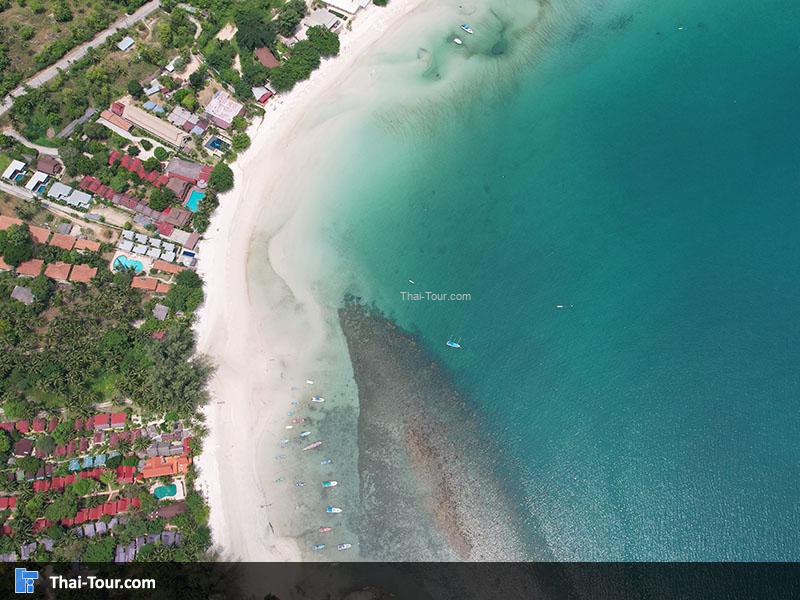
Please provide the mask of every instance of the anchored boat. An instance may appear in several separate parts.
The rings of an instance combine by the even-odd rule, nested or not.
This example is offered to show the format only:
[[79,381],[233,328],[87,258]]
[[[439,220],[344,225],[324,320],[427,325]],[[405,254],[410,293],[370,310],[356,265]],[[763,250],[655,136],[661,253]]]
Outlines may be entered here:
[[309,431],[305,431],[300,433],[300,437],[303,438],[307,437],[311,435],[311,432]]
[[332,528],[330,527],[321,527],[318,529],[319,533],[327,533],[332,531]]
[[338,481],[323,481],[322,484],[323,488],[330,488],[335,487],[338,485]]
[[303,451],[311,450],[316,448],[322,445],[322,441],[316,441],[303,448]]
[[452,338],[452,337],[446,342],[446,346],[456,349],[461,349],[462,347],[460,341],[461,340],[457,341]]
[[326,546],[325,544],[316,544],[313,546],[313,550],[315,551],[319,551],[323,550]]
[[332,464],[332,459],[328,458],[324,459],[319,463],[322,465],[328,465]]
[[328,505],[326,509],[326,512],[330,514],[335,514],[342,513],[344,509],[337,507],[332,506]]
[[458,45],[462,45],[463,43],[461,39],[457,37],[454,37],[453,40],[454,43]]
[[337,549],[341,551],[344,550],[346,550],[352,547],[352,544],[348,543],[337,544]]
[[311,399],[312,402],[319,403],[325,402],[325,400],[323,397],[319,396],[313,396]]
[[461,25],[461,29],[465,31],[465,32],[469,34],[473,34],[475,32],[474,31],[467,23]]

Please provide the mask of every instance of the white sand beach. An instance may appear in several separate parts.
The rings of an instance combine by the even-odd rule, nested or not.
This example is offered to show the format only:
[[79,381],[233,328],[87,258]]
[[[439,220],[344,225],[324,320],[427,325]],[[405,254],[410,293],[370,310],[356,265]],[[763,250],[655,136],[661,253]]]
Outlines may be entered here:
[[[285,425],[291,386],[307,387],[308,397],[314,387],[305,383],[319,361],[344,348],[326,345],[336,324],[317,303],[301,277],[293,277],[284,242],[276,244],[275,236],[295,213],[294,199],[274,191],[282,178],[299,179],[310,164],[299,166],[287,159],[286,148],[302,137],[305,128],[330,92],[346,78],[348,72],[392,26],[422,4],[423,0],[394,0],[385,8],[371,6],[353,21],[351,30],[342,31],[340,56],[325,61],[319,70],[289,93],[269,101],[266,117],[251,128],[252,146],[232,165],[236,181],[234,190],[220,197],[220,206],[200,247],[199,271],[205,282],[206,299],[196,324],[199,351],[210,356],[217,369],[211,384],[212,399],[206,409],[208,431],[203,454],[197,459],[199,488],[210,503],[213,540],[224,558],[248,561],[293,561],[301,558],[299,544],[274,526],[274,517],[287,499],[264,489],[277,448],[275,441]],[[269,255],[269,267],[262,263]]]

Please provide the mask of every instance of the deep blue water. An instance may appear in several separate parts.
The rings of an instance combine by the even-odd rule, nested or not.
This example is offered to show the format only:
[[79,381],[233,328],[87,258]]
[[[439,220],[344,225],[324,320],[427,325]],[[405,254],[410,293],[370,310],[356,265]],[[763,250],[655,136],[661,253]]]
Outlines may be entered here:
[[[354,201],[340,212],[338,248],[355,268],[360,291],[405,327],[417,332],[454,372],[456,380],[480,414],[485,430],[503,445],[505,472],[498,473],[527,521],[531,556],[594,560],[800,559],[800,376],[800,33],[800,3],[776,1],[638,2],[621,14],[596,12],[543,50],[538,63],[514,75],[515,84],[493,99],[464,105],[456,116],[417,137],[372,128],[361,149],[370,166],[338,183]],[[470,302],[403,301],[400,291],[470,292]],[[463,350],[448,350],[443,343],[452,335],[463,338]]]

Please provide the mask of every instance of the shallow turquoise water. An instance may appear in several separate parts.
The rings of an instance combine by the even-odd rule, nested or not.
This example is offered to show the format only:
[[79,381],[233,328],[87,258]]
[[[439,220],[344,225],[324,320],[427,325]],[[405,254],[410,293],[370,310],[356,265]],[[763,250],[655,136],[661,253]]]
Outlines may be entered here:
[[114,261],[114,265],[113,266],[117,269],[133,269],[137,274],[143,271],[144,267],[142,262],[130,258],[123,255],[119,255]]
[[193,188],[185,205],[187,209],[193,212],[198,212],[200,203],[206,194],[197,190]]
[[[531,556],[579,560],[780,560],[800,558],[800,456],[797,370],[800,285],[800,117],[796,106],[800,91],[800,5],[795,2],[636,2],[623,12],[599,11],[563,25],[569,30],[541,54],[539,64],[516,74],[513,86],[490,101],[461,98],[457,117],[427,125],[418,135],[376,127],[373,121],[353,133],[368,164],[328,177],[328,189],[341,191],[343,205],[330,230],[333,242],[355,273],[354,290],[422,337],[452,370],[480,416],[486,432],[502,441],[505,472],[498,473],[526,519]],[[469,301],[410,301],[403,292],[470,293]],[[462,338],[463,350],[444,346],[450,335]]]

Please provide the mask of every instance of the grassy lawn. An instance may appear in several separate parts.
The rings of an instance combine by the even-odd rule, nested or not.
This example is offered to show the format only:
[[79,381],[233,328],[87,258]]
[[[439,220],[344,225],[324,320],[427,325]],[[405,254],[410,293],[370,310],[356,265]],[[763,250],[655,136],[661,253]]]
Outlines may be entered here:
[[68,38],[77,27],[87,27],[87,23],[97,12],[101,11],[110,17],[112,21],[117,19],[123,12],[119,5],[98,0],[68,0],[73,17],[71,21],[59,22],[55,20],[52,3],[45,0],[29,0],[24,3],[13,2],[11,6],[2,13],[2,24],[5,30],[5,42],[12,68],[28,76],[38,71],[35,57],[45,46],[62,39]]
[[107,373],[98,377],[92,382],[91,389],[96,392],[102,395],[102,401],[111,400],[116,390],[117,375],[111,373]]
[[3,153],[0,153],[0,174],[2,174],[9,165],[11,163],[12,159],[7,155]]

